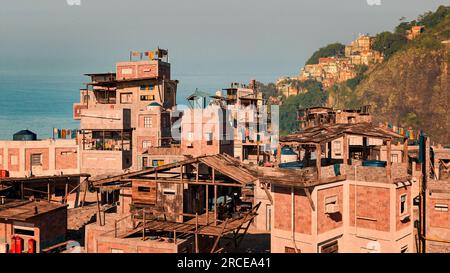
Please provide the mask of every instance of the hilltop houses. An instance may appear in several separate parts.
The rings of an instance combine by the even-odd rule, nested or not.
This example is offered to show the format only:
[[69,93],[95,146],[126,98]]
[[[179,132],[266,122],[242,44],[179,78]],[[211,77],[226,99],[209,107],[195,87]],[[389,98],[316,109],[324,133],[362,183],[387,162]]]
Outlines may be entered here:
[[[345,47],[345,52],[344,56],[335,56],[320,58],[319,59],[317,64],[307,64],[302,68],[298,77],[298,80],[302,81],[311,80],[315,80],[322,83],[323,87],[326,89],[332,86],[336,83],[344,82],[357,76],[356,71],[357,66],[364,65],[369,66],[383,62],[384,58],[380,52],[373,50],[374,37],[366,35],[361,35],[354,41]],[[285,85],[283,90],[288,89]]]

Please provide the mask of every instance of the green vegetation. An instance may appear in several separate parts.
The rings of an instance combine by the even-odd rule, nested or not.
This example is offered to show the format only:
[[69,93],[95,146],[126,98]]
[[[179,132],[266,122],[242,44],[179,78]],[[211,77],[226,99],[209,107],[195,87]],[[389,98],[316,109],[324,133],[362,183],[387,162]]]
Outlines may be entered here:
[[268,83],[266,86],[264,83],[258,82],[257,81],[256,85],[259,91],[260,90],[262,92],[263,98],[264,99],[266,100],[270,98],[268,97],[275,97],[279,96],[278,92],[274,83]]
[[382,53],[384,54],[385,60],[389,59],[392,55],[406,45],[408,41],[406,37],[403,35],[397,33],[393,33],[386,31],[387,32],[383,32],[376,35],[373,47],[373,49]]
[[326,93],[322,91],[320,83],[312,81],[310,81],[307,83],[309,90],[305,93],[303,93],[296,96],[291,96],[284,101],[280,108],[280,134],[283,135],[289,134],[298,129],[297,112],[298,108],[303,108],[317,106],[325,106],[328,97]]
[[339,56],[343,56],[345,53],[345,45],[344,45],[340,43],[332,43],[334,44],[330,44],[325,47],[321,48],[314,53],[308,60],[305,64],[318,64],[320,58],[325,57]]
[[450,12],[450,7],[442,6],[441,6],[434,12],[430,11],[418,17],[418,24],[421,25],[425,26],[427,28],[432,28],[436,26],[442,22],[445,18],[449,16]]
[[356,77],[352,79],[347,80],[345,84],[352,90],[355,90],[358,84],[364,79],[365,75],[364,75],[367,70],[368,70],[368,66],[364,65],[360,65],[356,67]]

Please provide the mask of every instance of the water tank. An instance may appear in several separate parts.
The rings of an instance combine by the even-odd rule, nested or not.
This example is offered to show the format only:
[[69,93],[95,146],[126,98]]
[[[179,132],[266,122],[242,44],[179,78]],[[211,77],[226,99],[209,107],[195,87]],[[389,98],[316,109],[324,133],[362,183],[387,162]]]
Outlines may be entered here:
[[27,130],[21,130],[13,135],[13,140],[16,141],[32,141],[37,140],[37,136],[34,132]]
[[386,167],[387,163],[386,161],[372,160],[366,160],[362,162],[362,166],[373,167]]

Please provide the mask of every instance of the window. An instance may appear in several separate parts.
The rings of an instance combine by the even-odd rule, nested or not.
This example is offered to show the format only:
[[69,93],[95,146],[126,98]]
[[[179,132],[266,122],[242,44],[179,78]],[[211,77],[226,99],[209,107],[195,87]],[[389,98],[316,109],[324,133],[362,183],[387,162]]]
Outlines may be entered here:
[[120,96],[120,100],[122,104],[131,104],[132,102],[132,93],[121,93]]
[[65,151],[61,152],[62,157],[63,156],[67,156],[72,155],[72,152],[68,151]]
[[18,159],[17,155],[12,155],[10,156],[11,164],[12,165],[17,165],[18,163]]
[[436,204],[435,206],[435,210],[437,211],[444,212],[448,212],[448,205],[444,204]]
[[175,190],[168,189],[164,189],[163,192],[164,195],[175,195],[176,194]]
[[40,154],[32,154],[31,157],[31,165],[34,166],[38,166],[42,165],[42,155]]
[[147,149],[151,147],[152,146],[151,141],[147,140],[144,140],[142,143],[142,147],[143,149]]
[[144,168],[147,167],[148,167],[148,158],[147,157],[143,157],[143,159],[142,164]]
[[153,95],[141,95],[140,98],[141,101],[153,101],[155,100],[155,96]]
[[338,203],[338,199],[337,195],[333,195],[325,198],[325,213],[331,214],[333,213],[337,213],[339,210]]
[[337,240],[326,244],[322,246],[321,247],[321,253],[338,253],[338,242]]
[[133,74],[132,73],[133,70],[130,68],[125,68],[121,70],[122,74],[127,75]]
[[296,253],[295,249],[291,247],[287,247],[286,245],[285,249],[285,253]]
[[18,227],[14,227],[14,234],[29,236],[34,236],[35,234],[34,229],[29,229]]
[[141,85],[140,88],[140,90],[144,90],[142,91],[146,90],[149,91],[154,90],[154,85]]
[[335,141],[333,146],[335,146],[331,148],[334,149],[335,153],[336,156],[340,156],[342,152],[341,149],[341,141]]
[[395,163],[399,163],[398,156],[398,154],[392,154],[391,157],[391,162]]
[[146,187],[140,186],[138,188],[138,192],[150,192],[150,187]]
[[144,117],[144,128],[151,128],[152,126],[152,118],[150,117]]
[[406,200],[407,195],[405,194],[404,194],[400,196],[400,215],[402,215],[406,213],[407,209],[407,204]]
[[159,166],[164,165],[164,160],[152,160],[152,166],[155,167]]

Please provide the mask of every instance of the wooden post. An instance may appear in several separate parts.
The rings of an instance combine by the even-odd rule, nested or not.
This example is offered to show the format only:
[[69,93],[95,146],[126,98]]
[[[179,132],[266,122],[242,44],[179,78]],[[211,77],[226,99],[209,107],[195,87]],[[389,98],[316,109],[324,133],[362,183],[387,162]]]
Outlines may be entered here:
[[145,220],[146,222],[145,215],[145,209],[143,209],[143,223],[142,236],[142,240],[145,241]]
[[281,163],[281,153],[282,145],[280,144],[278,144],[277,152],[276,161],[277,165]]
[[48,198],[48,202],[50,202],[51,198],[50,182],[50,181],[51,180],[48,180],[47,185],[47,190]]
[[198,240],[198,213],[196,213],[196,222],[195,237],[195,249],[196,253],[199,253]]
[[[66,181],[65,190],[65,199],[63,200],[65,205],[66,203],[67,205],[68,193],[68,181]],[[74,205],[75,207],[75,204]]]
[[387,161],[386,172],[388,180],[389,181],[391,181],[391,140],[387,140]]
[[[84,206],[85,202],[86,196],[89,186],[88,178],[86,178],[85,181],[85,186],[83,196],[82,205],[80,206]],[[81,189],[81,186],[80,187]]]
[[257,147],[256,145],[257,149],[257,166],[259,163],[260,153],[260,149],[259,140],[257,142]]
[[102,225],[100,210],[100,204],[98,195],[99,191],[97,188],[96,192],[97,208],[97,212],[98,210],[97,215],[98,215],[97,218],[98,218],[97,220],[99,223],[101,227]]
[[327,143],[327,155],[329,162],[331,161],[332,157],[332,141],[331,141]]
[[205,203],[206,217],[206,223],[208,226],[209,222],[209,205],[208,200],[209,196],[208,189],[209,189],[208,185],[205,185],[205,196],[206,202],[205,200],[206,205]]
[[319,143],[320,144],[316,144],[316,160],[317,176],[318,181],[320,181],[321,175],[321,144]]
[[114,226],[114,230],[115,232],[114,231],[115,237],[116,239],[117,237],[117,220],[115,220]]
[[348,141],[347,134],[344,134],[343,139],[343,163],[344,165],[348,165],[349,153]]
[[403,163],[408,163],[408,139],[406,138],[404,139],[403,148]]
[[215,170],[216,169],[212,168],[212,181],[214,185],[214,224],[216,227],[217,223],[217,186],[215,182]]
[[25,199],[24,198],[24,188],[23,181],[21,181],[21,200]]

